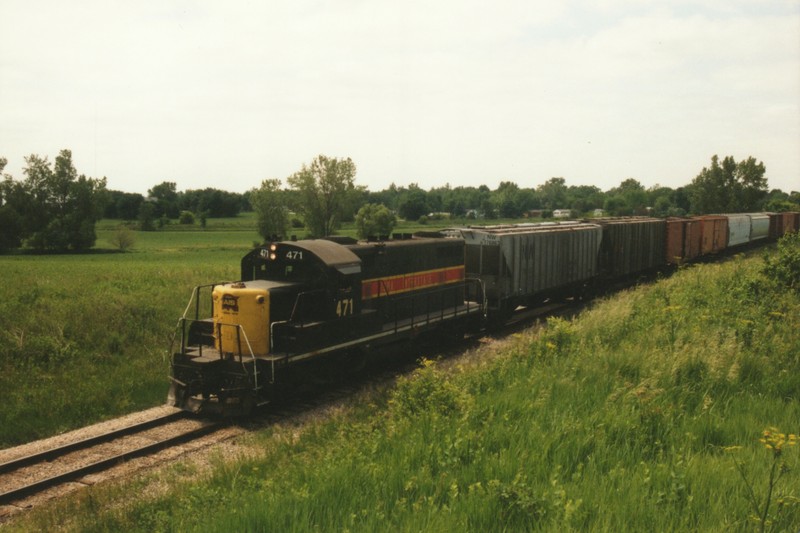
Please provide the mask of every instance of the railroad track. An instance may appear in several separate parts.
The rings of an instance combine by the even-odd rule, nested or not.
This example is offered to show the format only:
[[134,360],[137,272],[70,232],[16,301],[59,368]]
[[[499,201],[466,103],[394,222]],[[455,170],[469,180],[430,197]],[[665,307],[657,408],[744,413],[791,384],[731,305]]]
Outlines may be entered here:
[[128,460],[153,454],[168,447],[194,440],[221,428],[222,423],[191,419],[184,412],[177,411],[86,438],[12,459],[0,465],[0,505],[18,504],[31,496],[66,483],[79,481],[86,476],[107,470]]

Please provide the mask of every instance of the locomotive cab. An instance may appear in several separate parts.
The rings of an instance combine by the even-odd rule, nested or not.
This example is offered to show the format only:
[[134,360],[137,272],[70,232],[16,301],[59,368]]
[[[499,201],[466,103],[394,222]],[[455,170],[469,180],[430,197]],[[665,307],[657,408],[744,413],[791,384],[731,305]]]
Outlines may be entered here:
[[292,355],[317,349],[337,342],[341,342],[357,334],[360,328],[356,319],[361,313],[361,259],[346,247],[328,240],[308,240],[296,242],[277,242],[253,251],[242,259],[242,278],[245,284],[255,284],[264,281],[272,283],[271,296],[272,302],[268,326],[270,331],[272,354]]

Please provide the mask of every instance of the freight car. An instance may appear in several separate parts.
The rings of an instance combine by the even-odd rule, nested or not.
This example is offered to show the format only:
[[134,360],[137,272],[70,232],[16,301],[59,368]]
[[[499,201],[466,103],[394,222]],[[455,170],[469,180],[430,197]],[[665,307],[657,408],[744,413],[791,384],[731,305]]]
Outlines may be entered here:
[[311,240],[274,242],[249,252],[241,261],[241,280],[196,288],[189,306],[179,324],[180,349],[173,354],[169,402],[188,411],[233,414],[246,413],[256,404],[268,401],[278,375],[287,368],[321,356],[348,354],[434,331],[461,334],[468,328],[477,328],[485,315],[482,282],[465,277],[463,239],[410,238],[378,243],[360,243],[350,240]]
[[664,220],[642,217],[534,224],[456,228],[425,236],[396,235],[394,240],[361,243],[351,239],[329,239],[273,242],[255,249],[241,259],[241,280],[195,288],[187,310],[179,322],[179,348],[172,353],[170,403],[189,411],[243,414],[257,404],[268,401],[282,374],[318,358],[339,362],[381,345],[428,335],[461,337],[465,331],[478,330],[488,321],[503,322],[518,305],[533,305],[548,298],[579,294],[589,285],[634,276],[674,263],[679,263],[798,230],[800,215],[756,213],[706,216]]
[[503,321],[518,305],[533,305],[547,298],[574,292],[579,287],[595,278],[598,273],[598,256],[603,235],[601,226],[596,224],[573,222],[550,223],[491,226],[483,226],[448,230],[448,235],[462,237],[466,244],[466,271],[469,276],[480,279],[485,287],[488,310],[492,317]]
[[769,238],[775,240],[790,232],[796,231],[800,231],[800,213],[794,212],[785,212],[781,213],[766,213],[769,217]]
[[769,215],[762,213],[744,213],[742,214],[731,214],[721,215],[728,219],[727,247],[731,247],[749,244],[762,239],[766,239],[769,235],[770,219]]
[[665,264],[666,236],[666,221],[662,219],[639,217],[630,218],[613,218],[595,219],[603,228],[602,244],[599,257],[601,274],[606,278],[620,278],[660,268]]
[[674,217],[666,219],[666,248],[665,259],[668,264],[682,264],[686,262],[691,261],[699,257],[701,253],[702,236],[701,227],[701,221],[694,218],[683,218]]

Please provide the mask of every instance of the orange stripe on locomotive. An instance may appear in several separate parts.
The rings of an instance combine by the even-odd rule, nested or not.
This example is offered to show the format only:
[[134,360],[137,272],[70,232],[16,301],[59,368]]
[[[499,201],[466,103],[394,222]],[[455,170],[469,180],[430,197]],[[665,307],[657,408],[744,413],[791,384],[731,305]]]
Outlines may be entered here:
[[463,264],[455,267],[450,267],[401,275],[370,279],[362,281],[362,300],[366,300],[379,297],[435,287],[463,281],[465,277],[465,270]]

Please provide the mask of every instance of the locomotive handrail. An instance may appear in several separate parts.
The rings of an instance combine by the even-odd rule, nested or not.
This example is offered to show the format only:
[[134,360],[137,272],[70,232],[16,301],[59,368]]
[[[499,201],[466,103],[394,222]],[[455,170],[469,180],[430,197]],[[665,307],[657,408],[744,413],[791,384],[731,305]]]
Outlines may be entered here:
[[250,354],[253,365],[254,390],[258,390],[258,370],[255,355],[244,328],[241,324],[234,324],[219,322],[217,324],[219,333],[220,345],[219,353],[221,359],[224,353],[222,343],[222,336],[221,331],[223,326],[236,328],[237,334],[237,340],[238,358],[244,372],[248,374],[247,370],[245,366],[242,354],[241,335],[243,335],[248,350]]
[[[245,340],[252,359],[253,367],[254,390],[258,390],[258,369],[254,352],[248,338],[243,326],[240,323],[237,328],[237,337],[239,332],[244,335]],[[240,353],[240,362],[242,362],[242,367],[245,372],[247,372],[241,357],[241,351]]]
[[[469,301],[465,299],[459,302],[457,292],[454,297],[455,299],[452,306],[447,305],[444,299],[453,286],[443,286],[427,292],[423,295],[417,294],[411,294],[400,296],[392,301],[392,314],[394,325],[394,332],[398,331],[402,320],[408,320],[411,327],[415,326],[415,319],[424,315],[423,321],[426,326],[430,324],[432,315],[435,319],[437,312],[439,315],[438,320],[443,320],[445,316],[458,313],[458,309],[459,305],[466,304],[467,313],[471,313],[472,306]],[[481,313],[485,316],[486,308],[485,288],[479,279],[471,278],[463,280],[465,289],[469,283],[475,283],[479,289],[479,293],[475,296],[481,296],[482,301],[478,302]],[[408,317],[401,320],[398,316],[399,304],[402,302],[410,302],[410,312]],[[424,309],[420,315],[417,315],[415,311],[416,303],[420,296],[424,296]],[[435,296],[440,296],[442,304],[438,309],[431,309],[431,299]],[[452,310],[445,312],[448,309]]]
[[215,282],[215,283],[203,285],[199,285],[194,287],[191,294],[190,299],[184,312],[181,318],[187,318],[187,314],[191,305],[194,300],[195,303],[195,316],[194,320],[199,320],[200,297],[200,293],[201,289],[209,288],[213,291],[214,287],[231,282]]
[[[298,309],[300,309],[300,303],[301,299],[317,293],[324,293],[327,291],[324,289],[313,289],[315,290],[301,292],[296,296],[291,315],[287,322],[293,322],[297,320]],[[301,316],[300,321],[302,324],[304,321]]]
[[486,297],[485,284],[483,280],[479,278],[465,278],[465,280],[474,283],[478,287],[479,291],[476,297],[480,295],[480,300],[477,302],[480,306],[482,313],[486,315],[488,308],[488,303]]

